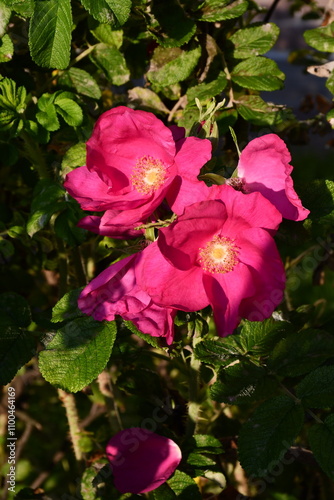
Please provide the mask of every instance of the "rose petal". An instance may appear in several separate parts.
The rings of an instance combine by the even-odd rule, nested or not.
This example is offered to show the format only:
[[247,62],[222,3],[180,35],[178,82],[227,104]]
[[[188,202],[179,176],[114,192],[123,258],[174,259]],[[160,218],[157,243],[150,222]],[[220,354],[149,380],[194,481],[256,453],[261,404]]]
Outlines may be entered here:
[[181,460],[182,456],[181,451],[177,444],[172,440],[141,428],[130,428],[121,431],[110,439],[106,448],[107,456],[111,466],[114,477],[114,483],[116,488],[122,493],[132,493],[136,494],[143,493],[156,489],[168,479],[174,472]]

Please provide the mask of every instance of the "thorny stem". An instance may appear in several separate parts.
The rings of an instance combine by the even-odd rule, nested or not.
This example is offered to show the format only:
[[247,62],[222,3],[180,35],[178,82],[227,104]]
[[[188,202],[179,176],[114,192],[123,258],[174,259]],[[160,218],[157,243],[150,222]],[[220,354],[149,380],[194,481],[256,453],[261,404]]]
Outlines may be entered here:
[[79,446],[80,432],[79,422],[75,399],[73,395],[62,390],[63,389],[58,389],[59,398],[63,405],[66,411],[66,414],[69,426],[70,435],[71,439],[76,460],[81,461],[83,457],[82,452]]
[[72,249],[73,263],[75,272],[77,280],[78,286],[85,286],[87,283],[87,278],[86,273],[83,262],[81,253],[79,247],[75,247]]

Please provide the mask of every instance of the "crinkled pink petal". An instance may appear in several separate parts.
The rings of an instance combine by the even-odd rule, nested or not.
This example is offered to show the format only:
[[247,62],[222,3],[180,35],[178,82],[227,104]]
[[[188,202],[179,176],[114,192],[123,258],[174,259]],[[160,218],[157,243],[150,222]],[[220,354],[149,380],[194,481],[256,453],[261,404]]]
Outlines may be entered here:
[[130,428],[121,431],[111,438],[108,443],[106,448],[107,456],[113,472],[115,487],[122,493],[131,493],[138,494],[148,492],[157,488],[166,481],[174,472],[181,460],[182,456],[181,451],[177,444],[172,440],[141,428]]
[[[103,113],[97,121],[92,135],[87,144],[87,165],[89,169],[97,170],[102,172],[111,179],[113,186],[112,191],[116,192],[128,187],[126,179],[130,177],[137,159],[148,155],[160,160],[168,167],[174,163],[175,145],[171,131],[156,116],[151,113],[120,106]],[[121,172],[125,178],[119,178],[116,172]],[[111,172],[111,168],[116,169]]]
[[186,311],[194,311],[202,309],[208,305],[208,300],[203,287],[202,280],[202,273],[200,267],[193,267],[187,271],[182,271],[169,264],[160,251],[156,242],[154,242],[147,247],[141,254],[136,267],[136,276],[137,282],[142,289],[146,291],[155,303],[165,306]]
[[282,215],[273,204],[258,192],[251,193],[246,195],[240,191],[237,191],[229,185],[219,185],[210,187],[209,200],[222,200],[225,204],[228,215],[224,230],[233,234],[235,231],[239,232],[242,228],[255,227],[261,227],[269,230],[272,234],[277,230],[282,220]]
[[141,332],[157,337],[165,337],[168,344],[173,343],[174,331],[174,318],[176,314],[174,310],[156,305],[152,301],[150,296],[136,283],[135,270],[136,263],[140,254],[138,253],[125,258],[118,262],[112,265],[101,273],[84,288],[79,297],[78,304],[79,308],[85,313],[92,316],[99,321],[106,320],[111,321],[115,319],[115,315],[120,315],[126,320],[131,320]]
[[201,139],[193,137],[189,137],[182,140],[177,143],[177,152],[175,160],[177,167],[178,175],[175,179],[171,187],[168,191],[166,197],[171,208],[177,215],[182,214],[185,207],[193,203],[207,199],[208,195],[209,189],[203,181],[198,180],[198,176],[202,167],[210,160],[212,147],[211,142],[206,139]]
[[281,212],[283,217],[296,221],[303,220],[308,216],[309,211],[303,207],[301,202],[293,187],[293,182],[290,175],[293,169],[289,163],[291,160],[291,156],[283,140],[279,138],[276,134],[269,134],[252,140],[245,148],[241,154],[238,165],[238,176],[243,179],[245,189],[250,192],[258,191],[264,195]]
[[217,328],[218,335],[223,337],[232,333],[242,319],[239,311],[241,302],[245,297],[253,295],[255,290],[252,276],[248,267],[240,263],[230,273],[213,275],[209,274],[204,274],[203,279],[203,283],[211,305],[213,310],[215,323]]
[[64,186],[71,196],[77,200],[83,210],[87,210],[102,211],[110,208],[112,204],[109,192],[109,186],[99,177],[98,173],[89,171],[86,165],[73,170],[66,175]]
[[121,315],[130,311],[135,313],[145,308],[150,302],[150,297],[143,291],[138,288],[136,284],[135,271],[135,261],[138,254],[134,254],[119,261],[103,271],[86,286],[81,293],[78,300],[78,306],[82,312],[92,316],[97,320],[113,320],[116,314]]
[[147,308],[141,310],[139,314],[132,313],[131,310],[128,314],[123,314],[123,319],[132,321],[137,328],[143,333],[148,334],[154,337],[164,337],[168,345],[173,344],[174,334],[174,320],[177,310],[166,307],[162,307],[151,302]]
[[137,230],[133,228],[141,224],[140,220],[133,224],[128,225],[126,224],[112,224],[113,216],[118,213],[115,211],[106,211],[102,217],[96,216],[87,216],[81,219],[78,224],[78,227],[85,229],[97,234],[104,236],[108,236],[112,238],[119,239],[138,238],[144,233],[144,229]]

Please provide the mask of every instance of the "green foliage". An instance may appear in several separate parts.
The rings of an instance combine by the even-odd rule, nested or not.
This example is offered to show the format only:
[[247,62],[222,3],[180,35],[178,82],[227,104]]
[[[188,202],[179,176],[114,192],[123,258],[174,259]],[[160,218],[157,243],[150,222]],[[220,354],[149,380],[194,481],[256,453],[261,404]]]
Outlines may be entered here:
[[318,368],[307,375],[296,387],[296,394],[304,406],[311,408],[327,408],[331,407],[333,400],[334,386],[333,382],[334,378],[334,366],[324,366]]
[[73,67],[68,70],[63,72],[60,76],[59,81],[60,84],[71,89],[81,95],[89,97],[93,99],[99,99],[101,96],[101,92],[97,83],[95,79],[87,72],[81,69]]
[[95,19],[102,23],[109,23],[116,27],[123,25],[127,20],[129,16],[131,7],[131,0],[81,0],[82,5],[86,8]]
[[201,48],[198,46],[188,51],[184,51],[178,48],[167,48],[157,47],[154,52],[151,64],[151,69],[148,71],[147,76],[151,83],[162,87],[175,84],[188,78],[197,64],[201,54]]
[[160,44],[165,47],[179,47],[190,41],[196,30],[196,25],[194,21],[187,17],[184,11],[177,0],[171,0],[170,2],[166,2],[163,0],[154,0],[152,7],[152,11],[162,29],[159,33],[154,29],[150,30],[152,34]]
[[276,63],[270,59],[258,56],[251,57],[241,62],[234,67],[231,77],[232,77],[232,81],[241,86],[255,90],[276,90],[282,88],[285,76],[279,69]]
[[91,55],[91,60],[95,63],[97,67],[103,71],[108,80],[112,83],[116,85],[122,85],[128,82],[130,75],[129,71],[127,67],[125,58],[119,50],[115,47],[111,47],[103,43],[100,43],[95,46],[94,50]]
[[326,26],[322,26],[318,28],[304,31],[304,38],[308,45],[320,51],[327,52],[334,52],[334,43],[333,39],[334,29],[334,23],[332,22]]
[[68,66],[70,59],[70,47],[72,23],[71,6],[70,0],[35,0],[34,6],[34,10],[29,27],[29,44],[32,59],[39,65],[43,67],[54,67],[58,69],[64,69]]
[[274,23],[266,23],[266,24],[255,26],[251,26],[237,31],[231,36],[230,41],[234,44],[233,56],[237,59],[245,59],[264,54],[270,50],[275,43],[279,35],[279,29]]
[[31,213],[27,223],[27,231],[30,237],[32,236],[37,232],[44,228],[49,221],[53,214],[60,211],[66,207],[66,203],[64,200],[64,196],[65,192],[64,188],[57,183],[48,179],[40,180],[34,191],[34,195],[31,207]]
[[268,472],[268,466],[274,467],[283,457],[285,453],[300,431],[303,423],[304,416],[304,412],[301,406],[295,403],[294,400],[284,395],[266,401],[260,405],[246,424],[244,424],[239,435],[238,443],[240,463],[247,473],[259,477],[265,476]]
[[233,0],[235,1],[225,0],[221,1],[217,0],[206,0],[202,5],[199,20],[204,21],[210,22],[221,21],[236,18],[242,15],[246,11],[248,6],[248,2],[244,0]]
[[[121,428],[143,425],[178,442],[183,458],[175,473],[149,496],[158,500],[220,497],[227,484],[226,496],[239,496],[235,465],[235,448],[248,478],[250,496],[272,499],[315,497],[333,498],[333,403],[334,360],[333,313],[333,244],[334,184],[331,179],[332,143],[326,135],[333,128],[334,114],[330,103],[317,97],[317,109],[309,110],[306,119],[297,119],[277,95],[261,93],[281,89],[285,81],[271,51],[280,35],[273,16],[257,1],[233,0],[23,0],[1,0],[0,5],[0,151],[2,159],[0,205],[0,382],[17,388],[17,434],[22,443],[17,468],[18,498],[66,498],[134,500],[138,495],[117,493],[104,450],[108,439]],[[112,239],[76,227],[82,216],[103,214],[83,211],[61,186],[67,173],[86,164],[86,143],[99,116],[106,110],[122,105],[155,113],[168,125],[185,127],[187,135],[211,138],[214,158],[201,170],[201,179],[209,183],[224,183],[238,164],[238,146],[242,150],[251,138],[277,132],[291,150],[295,187],[310,215],[303,223],[283,221],[275,237],[289,277],[284,300],[272,317],[262,322],[242,321],[233,335],[217,338],[209,306],[198,313],[178,312],[174,345],[166,346],[164,339],[141,332],[129,321],[97,321],[79,311],[78,298],[83,287],[109,265],[143,248],[142,238],[130,240]],[[322,64],[333,54],[333,23],[320,27],[323,10],[313,2],[290,1],[291,14],[303,7],[306,18],[319,19],[318,26],[304,33],[305,42],[313,49],[289,56],[301,65]],[[84,455],[81,481],[70,472],[76,470],[64,409],[57,401],[55,387],[74,393],[80,422],[78,445]],[[317,134],[319,142],[326,140],[326,150],[300,156],[310,136]],[[304,449],[319,462],[320,469],[304,468]],[[252,479],[264,475],[267,490],[261,495]],[[334,95],[333,71],[323,84]],[[0,441],[0,457],[6,459],[5,438]],[[285,459],[293,453],[294,459],[287,468]],[[299,279],[294,289],[290,282],[295,275]],[[282,23],[281,40],[285,40],[285,27]],[[39,483],[40,491],[27,487]]]
[[117,329],[114,322],[99,322],[94,320],[90,317],[85,317],[76,319],[67,323],[64,327],[60,328],[52,340],[46,344],[46,349],[39,354],[39,368],[44,378],[55,386],[70,392],[78,392],[94,380],[105,367],[109,359],[116,336]]
[[332,451],[334,444],[334,415],[332,414],[325,419],[324,423],[319,423],[314,425],[310,428],[308,436],[311,448],[317,461],[321,467],[332,480],[334,479],[334,460]]

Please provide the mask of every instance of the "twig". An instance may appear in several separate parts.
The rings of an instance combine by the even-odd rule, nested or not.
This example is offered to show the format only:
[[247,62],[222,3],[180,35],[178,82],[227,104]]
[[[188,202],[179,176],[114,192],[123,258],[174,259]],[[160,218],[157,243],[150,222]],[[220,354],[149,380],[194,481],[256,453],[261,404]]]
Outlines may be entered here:
[[185,106],[187,102],[187,96],[185,95],[183,95],[177,102],[171,110],[167,119],[168,122],[171,122],[174,116],[174,115],[178,109]]
[[272,4],[268,10],[264,18],[264,23],[267,23],[270,19],[278,4],[280,0],[274,0]]

